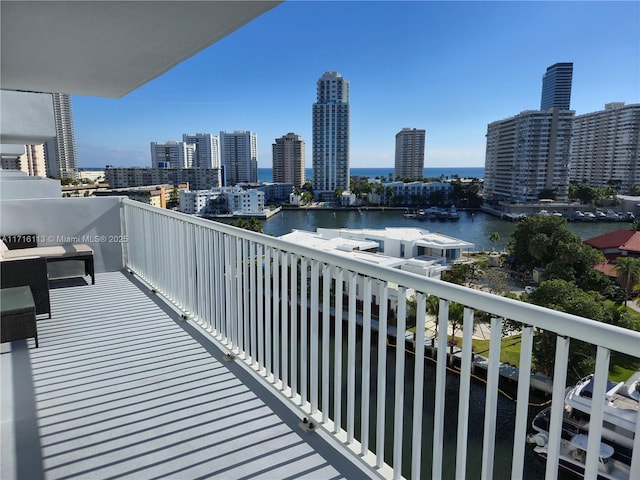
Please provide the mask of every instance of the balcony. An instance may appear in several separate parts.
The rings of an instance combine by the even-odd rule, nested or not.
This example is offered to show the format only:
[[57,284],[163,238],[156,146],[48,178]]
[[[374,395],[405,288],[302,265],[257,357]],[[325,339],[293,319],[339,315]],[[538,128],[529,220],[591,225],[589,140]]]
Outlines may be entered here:
[[[633,332],[393,269],[317,251],[271,237],[113,197],[1,201],[2,234],[36,233],[43,238],[84,238],[95,240],[96,286],[69,280],[52,282],[52,319],[39,320],[40,349],[25,341],[2,345],[2,478],[154,477],[375,478],[533,478],[531,471],[545,468],[531,461],[524,443],[530,420],[527,400],[505,406],[498,393],[500,336],[492,334],[485,388],[472,381],[471,333],[475,311],[490,312],[492,332],[499,332],[505,318],[522,323],[522,348],[517,397],[528,400],[534,328],[557,334],[547,478],[556,478],[569,342],[579,339],[597,346],[595,395],[604,394],[611,351],[640,357],[640,333]],[[405,301],[387,310],[390,297],[415,296],[417,324],[426,319],[426,298],[432,294],[440,299],[439,325],[447,324],[450,301],[465,305],[460,374],[448,370],[447,349],[439,348],[434,368],[425,359],[425,331],[417,328],[414,345],[406,328],[409,315]],[[587,478],[596,478],[598,451],[604,406],[597,406],[592,413],[587,458]],[[636,433],[631,472],[640,470],[640,434]],[[447,345],[447,329],[439,328],[435,345]],[[317,425],[312,431],[304,428],[303,416]]]

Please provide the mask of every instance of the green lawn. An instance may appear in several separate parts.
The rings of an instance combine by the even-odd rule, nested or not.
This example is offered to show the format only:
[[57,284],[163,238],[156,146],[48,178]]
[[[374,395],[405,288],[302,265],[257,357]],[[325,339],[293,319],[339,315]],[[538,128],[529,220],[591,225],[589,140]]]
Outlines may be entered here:
[[[640,361],[636,358],[612,352],[610,364],[609,379],[614,382],[625,381],[636,371],[640,368]],[[500,362],[518,367],[519,366],[521,335],[515,335],[514,336],[503,338],[501,342],[501,347]],[[488,357],[490,340],[472,339],[473,350],[476,354]],[[456,337],[460,345],[462,345],[462,337]]]

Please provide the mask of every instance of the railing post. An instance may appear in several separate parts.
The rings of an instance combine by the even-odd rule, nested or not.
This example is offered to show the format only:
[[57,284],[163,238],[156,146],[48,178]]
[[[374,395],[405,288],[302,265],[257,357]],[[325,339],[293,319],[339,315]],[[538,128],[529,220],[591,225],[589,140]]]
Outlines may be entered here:
[[280,289],[281,285],[280,264],[280,259],[282,254],[279,250],[274,250],[273,259],[272,277],[273,287],[272,294],[269,299],[270,309],[272,311],[273,325],[273,331],[271,336],[273,344],[273,359],[272,357],[273,365],[272,370],[275,385],[282,387],[280,371],[280,340],[281,336],[280,327]]
[[320,270],[318,261],[312,261],[311,268],[311,289],[310,300],[315,303],[311,307],[310,340],[310,399],[311,407],[310,414],[313,415],[317,412],[318,406],[318,392],[319,372],[318,355],[319,357],[318,346],[319,341],[318,320],[318,311],[317,304],[319,297],[319,278]]
[[456,457],[456,478],[466,478],[466,473],[468,434],[470,389],[472,354],[472,345],[474,312],[472,309],[465,307],[463,317],[463,332],[462,351],[460,381],[460,389],[458,411],[457,446]]
[[379,281],[379,317],[378,350],[377,395],[376,393],[377,403],[376,442],[376,467],[381,468],[384,463],[385,424],[386,402],[386,385],[387,351],[387,332],[388,310],[388,286],[386,282]]
[[447,354],[447,335],[449,311],[449,302],[440,298],[439,302],[438,323],[437,356],[436,374],[436,383],[434,413],[433,459],[432,462],[432,478],[441,478],[443,474],[443,463],[444,425],[446,382]]
[[322,401],[321,405],[322,413],[322,422],[325,423],[329,420],[329,385],[330,373],[329,369],[330,365],[329,359],[330,351],[330,329],[331,307],[330,303],[331,297],[331,269],[329,265],[324,264],[322,269],[323,283],[323,290],[322,303],[323,307],[322,328]]
[[416,295],[416,331],[414,348],[415,352],[414,383],[413,414],[412,437],[412,458],[411,475],[413,479],[417,480],[421,478],[422,431],[423,392],[424,390],[424,353],[426,310],[426,299],[425,294],[421,293]]
[[298,257],[291,253],[290,260],[290,273],[291,281],[289,302],[290,300],[291,335],[290,367],[291,378],[290,382],[291,386],[291,397],[294,399],[298,392],[298,348],[298,302],[300,297],[298,293]]
[[336,267],[335,290],[335,318],[334,351],[334,433],[338,433],[341,429],[342,415],[342,393],[343,389],[342,384],[342,344],[343,322],[343,292],[344,272],[341,267]]
[[491,480],[493,476],[494,455],[495,449],[496,416],[499,384],[499,379],[501,336],[498,332],[502,331],[502,318],[496,317],[491,318],[491,331],[496,333],[491,335],[487,379],[485,406],[482,465],[482,470],[481,477],[485,480]]
[[288,346],[291,342],[289,338],[288,327],[289,296],[288,267],[288,261],[289,257],[287,253],[282,252],[281,257],[281,283],[282,283],[280,299],[280,316],[281,334],[280,338],[281,348],[281,369],[282,387],[286,390],[289,385],[288,359],[289,354],[288,350]]
[[363,314],[362,337],[362,356],[361,389],[361,455],[365,455],[368,451],[369,437],[370,393],[370,364],[371,342],[371,313],[372,279],[366,276],[363,280]]
[[306,258],[301,259],[300,303],[301,319],[300,323],[301,327],[301,337],[300,341],[301,351],[300,355],[301,361],[300,389],[301,395],[301,405],[304,409],[308,400],[308,350],[307,346],[308,338],[308,290],[309,286],[308,279],[308,262]]
[[393,461],[393,480],[402,478],[402,458],[403,436],[404,404],[404,379],[405,357],[406,306],[406,289],[402,287],[398,287],[398,296],[397,323],[395,381],[394,418]]
[[522,476],[524,471],[524,464],[526,437],[528,426],[528,407],[532,360],[533,338],[533,328],[530,326],[525,326],[521,332],[521,347],[519,367],[517,398],[512,469],[511,478],[518,478]]
[[556,341],[555,364],[553,378],[552,401],[550,418],[549,423],[549,438],[548,442],[545,478],[547,480],[555,480],[557,477],[560,447],[566,380],[568,361],[567,363],[570,341],[569,337],[557,336]]
[[349,271],[348,302],[348,323],[347,368],[347,444],[353,443],[355,432],[355,375],[356,353],[356,297],[357,277],[355,273]]

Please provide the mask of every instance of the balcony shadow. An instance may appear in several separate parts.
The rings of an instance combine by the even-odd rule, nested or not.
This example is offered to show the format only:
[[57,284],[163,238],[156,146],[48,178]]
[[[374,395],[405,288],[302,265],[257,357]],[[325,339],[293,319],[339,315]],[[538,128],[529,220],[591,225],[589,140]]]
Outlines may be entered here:
[[21,479],[37,480],[44,479],[43,455],[38,422],[38,418],[31,360],[30,349],[35,347],[31,340],[22,340],[11,343],[11,363],[12,389],[6,389],[12,392],[14,441],[10,443],[6,437],[6,425],[3,425],[2,440],[4,450],[13,447],[12,455],[15,462],[15,470],[16,478]]
[[[157,295],[149,291],[148,287],[133,275],[127,274],[132,282],[136,286],[185,332],[205,349],[211,357],[222,363],[238,380],[252,392],[298,437],[300,442],[304,442],[330,466],[341,473],[344,478],[354,479],[371,478],[372,472],[365,473],[362,469],[347,458],[348,453],[338,450],[315,432],[304,431],[300,426],[301,417],[284,404],[284,400],[276,397],[277,393],[270,390],[242,366],[224,359],[227,352],[222,350],[197,327],[181,319],[178,313]],[[270,478],[269,472],[262,470],[259,474]],[[279,466],[274,464],[271,469],[276,470]],[[224,470],[216,474],[224,474]]]

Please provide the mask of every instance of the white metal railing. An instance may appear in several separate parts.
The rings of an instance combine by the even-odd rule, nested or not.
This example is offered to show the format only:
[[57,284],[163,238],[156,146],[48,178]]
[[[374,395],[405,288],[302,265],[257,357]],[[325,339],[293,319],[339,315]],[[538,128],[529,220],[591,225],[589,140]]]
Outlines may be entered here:
[[[435,406],[433,414],[433,448],[423,452],[422,415],[412,415],[412,423],[404,422],[408,410],[422,413],[424,400],[424,329],[416,329],[414,365],[405,363],[406,301],[398,301],[395,310],[397,336],[395,354],[387,354],[388,308],[379,308],[376,316],[372,311],[373,305],[386,305],[391,298],[404,299],[408,292],[415,292],[418,324],[426,318],[427,297],[433,295],[440,299],[437,345],[446,345],[450,301],[465,305],[455,456],[455,478],[466,478],[472,355],[471,338],[475,310],[491,313],[491,332],[500,332],[504,318],[523,324],[517,399],[528,399],[534,328],[556,333],[557,340],[546,478],[556,478],[558,461],[569,344],[574,339],[597,345],[594,398],[604,398],[610,351],[640,357],[640,333],[435,280],[287,242],[271,237],[124,199],[124,222],[128,239],[125,265],[195,320],[324,429],[385,477],[443,477],[447,356],[446,348],[438,348],[435,381]],[[499,369],[500,335],[491,335],[485,403],[481,477],[488,480],[494,476]],[[528,401],[518,401],[515,411],[511,478],[523,477],[528,411]],[[602,429],[603,405],[594,401],[588,445],[586,478],[596,478],[599,442]],[[637,431],[631,471],[640,471],[640,435]],[[413,397],[405,396],[405,376],[413,371]],[[379,327],[377,343],[373,341],[372,317]],[[346,323],[345,332],[335,319],[342,315]],[[387,365],[393,365],[392,378],[388,378]],[[387,388],[387,380],[394,380],[394,386]],[[426,473],[421,463],[431,464]]]

